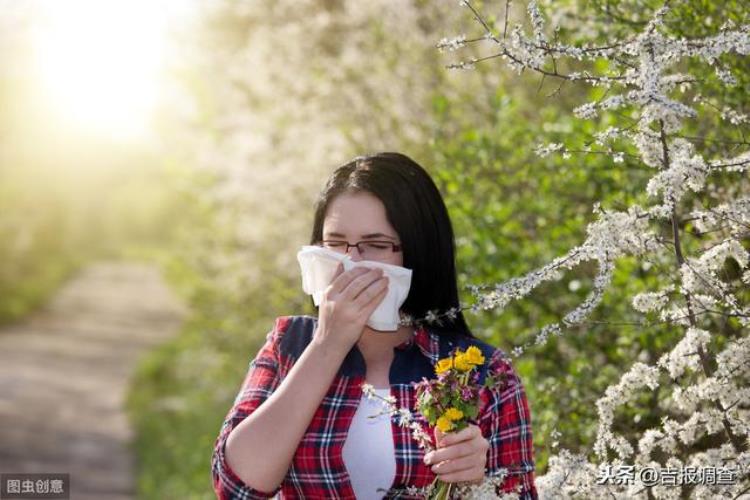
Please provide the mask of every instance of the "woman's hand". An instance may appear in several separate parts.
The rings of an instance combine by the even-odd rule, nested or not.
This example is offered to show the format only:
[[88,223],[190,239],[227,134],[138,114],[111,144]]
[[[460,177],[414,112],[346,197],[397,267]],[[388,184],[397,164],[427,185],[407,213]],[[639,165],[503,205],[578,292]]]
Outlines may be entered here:
[[487,457],[487,452],[490,446],[488,441],[483,437],[480,428],[474,424],[470,424],[459,432],[444,433],[435,427],[435,437],[438,448],[425,456],[425,464],[434,464],[431,469],[441,481],[448,483],[467,482],[478,483],[483,481]]
[[344,272],[341,262],[331,283],[327,288],[319,306],[318,326],[315,335],[315,341],[326,343],[346,352],[359,340],[367,321],[387,293],[388,289],[388,278],[383,275],[383,270],[378,268],[367,269],[362,267],[357,267]]

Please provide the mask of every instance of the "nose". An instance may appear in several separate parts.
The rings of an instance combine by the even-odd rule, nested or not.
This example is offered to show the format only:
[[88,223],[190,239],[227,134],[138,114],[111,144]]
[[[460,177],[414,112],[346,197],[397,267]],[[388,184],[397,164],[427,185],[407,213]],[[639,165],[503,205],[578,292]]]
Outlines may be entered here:
[[349,247],[348,253],[350,253],[351,259],[354,261],[360,261],[364,260],[361,254],[360,253],[359,248],[355,246],[351,246],[353,247]]

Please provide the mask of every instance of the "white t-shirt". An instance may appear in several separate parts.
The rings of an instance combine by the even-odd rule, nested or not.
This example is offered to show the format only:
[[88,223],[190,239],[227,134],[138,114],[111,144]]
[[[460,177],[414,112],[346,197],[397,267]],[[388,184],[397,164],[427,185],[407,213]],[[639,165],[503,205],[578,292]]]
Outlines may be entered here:
[[[386,490],[390,488],[394,480],[396,471],[395,452],[390,417],[387,413],[376,418],[367,418],[385,410],[384,402],[377,398],[370,399],[363,394],[362,398],[349,428],[342,453],[357,500],[382,500]],[[383,388],[374,390],[381,397],[390,396],[390,388]],[[383,491],[377,492],[378,488],[383,488]]]

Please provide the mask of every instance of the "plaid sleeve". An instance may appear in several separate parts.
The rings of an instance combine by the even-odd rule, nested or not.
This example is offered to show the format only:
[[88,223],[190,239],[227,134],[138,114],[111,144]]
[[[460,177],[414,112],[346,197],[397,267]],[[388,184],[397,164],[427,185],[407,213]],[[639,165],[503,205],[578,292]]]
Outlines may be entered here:
[[278,348],[278,343],[287,323],[287,317],[278,317],[273,328],[266,336],[266,341],[250,364],[242,385],[223,423],[215,443],[211,462],[213,487],[218,500],[260,499],[271,498],[279,491],[280,487],[272,492],[262,492],[245,484],[228,465],[225,455],[225,445],[229,434],[239,423],[255,411],[273,392],[280,383]]
[[486,476],[495,477],[503,475],[503,469],[507,469],[507,475],[496,493],[501,494],[520,490],[518,498],[527,499],[539,498],[534,483],[534,464],[532,440],[531,417],[525,392],[521,381],[503,352],[497,348],[490,360],[487,373],[492,375],[497,381],[494,385],[481,390],[482,405],[479,420],[479,425],[484,437],[488,440],[490,445],[486,468]]

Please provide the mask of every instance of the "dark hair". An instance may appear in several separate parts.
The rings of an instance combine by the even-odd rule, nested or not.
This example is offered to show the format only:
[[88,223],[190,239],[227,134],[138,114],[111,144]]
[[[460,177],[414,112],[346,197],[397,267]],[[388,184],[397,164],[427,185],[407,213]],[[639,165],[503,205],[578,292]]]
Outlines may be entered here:
[[382,152],[358,157],[335,169],[316,201],[314,220],[310,244],[316,244],[322,240],[323,225],[328,206],[335,197],[343,193],[368,192],[380,199],[385,207],[387,219],[397,232],[402,244],[403,266],[412,270],[412,279],[409,293],[401,309],[414,318],[423,318],[431,309],[442,313],[454,307],[457,312],[454,319],[444,316],[439,319],[444,325],[431,324],[431,328],[440,333],[459,333],[474,338],[459,307],[455,262],[455,241],[449,215],[439,190],[427,172],[408,156],[393,152]]

